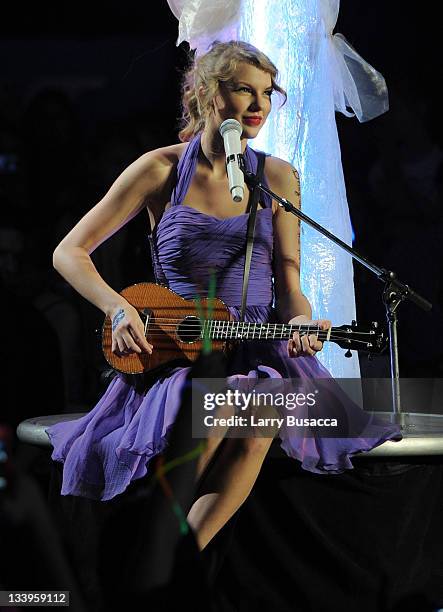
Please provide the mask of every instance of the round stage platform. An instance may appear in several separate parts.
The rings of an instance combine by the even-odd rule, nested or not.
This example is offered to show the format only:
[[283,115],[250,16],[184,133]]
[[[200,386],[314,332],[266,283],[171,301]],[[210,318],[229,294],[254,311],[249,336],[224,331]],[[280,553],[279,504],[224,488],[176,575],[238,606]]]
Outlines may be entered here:
[[[443,454],[443,415],[416,413],[401,413],[401,420],[403,439],[398,442],[388,441],[377,447],[365,453],[360,453],[354,456],[387,457],[438,455]],[[17,428],[17,435],[20,441],[31,444],[49,448],[51,444],[45,430],[53,424],[64,421],[75,420],[82,417],[85,413],[70,413],[35,417],[22,421]],[[387,419],[394,420],[394,415],[387,413],[377,413]]]

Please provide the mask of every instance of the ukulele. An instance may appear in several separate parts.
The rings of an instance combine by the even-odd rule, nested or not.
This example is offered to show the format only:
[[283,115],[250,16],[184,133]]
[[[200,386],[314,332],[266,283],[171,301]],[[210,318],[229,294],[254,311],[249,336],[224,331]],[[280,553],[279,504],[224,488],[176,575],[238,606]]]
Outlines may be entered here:
[[350,350],[361,350],[371,354],[384,352],[387,344],[387,335],[378,328],[378,323],[374,322],[364,329],[353,321],[351,325],[344,325],[326,330],[319,330],[316,326],[273,323],[240,322],[234,319],[225,303],[219,298],[201,298],[200,303],[204,314],[210,312],[210,318],[200,317],[197,302],[193,300],[187,300],[163,285],[145,282],[133,285],[124,289],[121,294],[129,303],[137,309],[144,324],[145,336],[154,347],[153,354],[145,352],[119,356],[112,352],[112,323],[110,317],[106,316],[102,329],[102,350],[107,361],[112,368],[123,373],[136,374],[147,372],[171,362],[192,362],[197,359],[203,346],[203,337],[210,337],[212,350],[228,352],[238,342],[252,340],[258,341],[281,340],[290,340],[296,331],[303,335],[315,334],[321,342],[331,341],[348,350],[346,355],[350,357]]

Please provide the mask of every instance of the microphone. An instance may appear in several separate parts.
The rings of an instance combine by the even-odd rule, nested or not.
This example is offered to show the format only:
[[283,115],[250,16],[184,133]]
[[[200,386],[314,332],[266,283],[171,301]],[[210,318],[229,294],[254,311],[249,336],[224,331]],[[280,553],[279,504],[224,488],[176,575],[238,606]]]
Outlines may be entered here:
[[243,171],[241,169],[241,161],[242,155],[240,137],[242,133],[242,128],[239,122],[234,119],[227,119],[220,125],[219,132],[223,138],[226,157],[226,166],[230,192],[234,202],[240,202],[243,200],[245,187]]

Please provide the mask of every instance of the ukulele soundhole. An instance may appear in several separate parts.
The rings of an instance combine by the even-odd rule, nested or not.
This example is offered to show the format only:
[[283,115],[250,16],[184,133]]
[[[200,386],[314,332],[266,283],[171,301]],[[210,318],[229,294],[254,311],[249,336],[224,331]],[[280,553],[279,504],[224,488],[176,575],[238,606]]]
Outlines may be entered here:
[[178,339],[182,342],[189,344],[195,342],[201,338],[201,334],[202,330],[199,318],[191,315],[184,318],[180,323],[177,328],[177,333]]

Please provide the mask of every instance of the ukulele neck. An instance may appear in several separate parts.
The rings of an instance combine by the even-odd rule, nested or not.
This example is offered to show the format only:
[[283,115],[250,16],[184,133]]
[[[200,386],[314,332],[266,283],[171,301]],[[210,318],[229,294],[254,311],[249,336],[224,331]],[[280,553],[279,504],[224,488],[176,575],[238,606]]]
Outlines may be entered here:
[[206,320],[203,325],[202,336],[208,335],[211,339],[251,340],[290,340],[293,336],[294,332],[298,332],[301,336],[313,334],[317,336],[320,341],[328,341],[333,328],[328,330],[321,330],[318,326],[312,325],[296,325],[277,323],[263,323],[232,321]]

